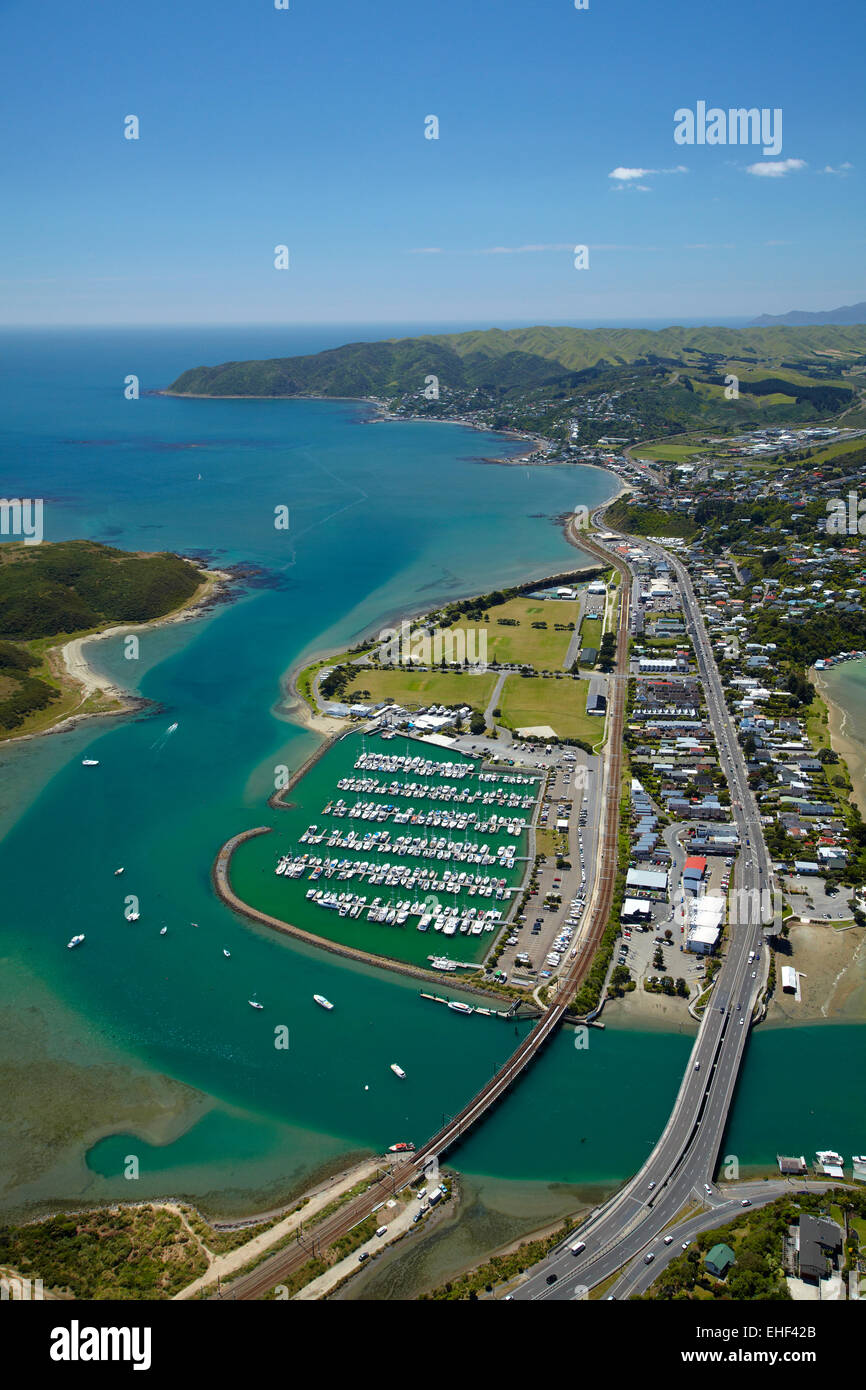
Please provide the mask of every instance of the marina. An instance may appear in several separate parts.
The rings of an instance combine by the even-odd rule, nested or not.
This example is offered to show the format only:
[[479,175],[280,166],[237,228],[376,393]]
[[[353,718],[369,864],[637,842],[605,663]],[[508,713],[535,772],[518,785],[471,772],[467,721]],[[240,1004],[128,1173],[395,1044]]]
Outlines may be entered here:
[[313,934],[399,960],[451,970],[459,967],[424,944],[429,933],[463,938],[464,966],[474,969],[504,924],[526,868],[528,839],[539,790],[538,777],[486,767],[476,759],[454,760],[448,749],[405,738],[402,751],[384,750],[377,735],[351,733],[337,741],[293,786],[291,806],[283,807],[276,828],[280,847],[276,854],[270,838],[250,838],[236,848],[232,864],[232,887],[248,905]]

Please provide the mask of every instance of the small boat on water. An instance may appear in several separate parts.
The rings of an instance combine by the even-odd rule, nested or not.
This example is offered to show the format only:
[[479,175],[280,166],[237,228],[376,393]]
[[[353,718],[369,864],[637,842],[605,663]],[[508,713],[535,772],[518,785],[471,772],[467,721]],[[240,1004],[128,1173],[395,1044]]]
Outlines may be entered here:
[[223,948],[223,953],[224,957],[229,958],[231,954],[229,950],[225,948]]
[[175,722],[170,725],[166,731],[169,734],[173,733],[178,728],[178,724],[179,723]]
[[74,936],[73,936],[67,944],[67,949],[72,949],[78,946],[84,942],[85,938],[85,934],[79,934]]
[[167,931],[167,927],[163,926],[160,930],[160,936],[162,936],[166,935]]
[[406,1075],[405,1071],[396,1063],[390,1064],[390,1068],[395,1075],[401,1079],[405,1079]]
[[263,1010],[263,1005],[257,1001],[252,999],[247,1001],[251,1007],[257,1010]]
[[128,914],[127,915],[127,920],[131,922],[139,921],[140,917],[140,914],[137,910]]
[[464,1014],[472,1014],[474,1011],[472,1007],[461,1001],[448,1001],[448,1008],[454,1011]]
[[327,1011],[333,1010],[334,1006],[325,996],[318,994],[314,994],[313,998],[316,1003]]
[[410,1142],[399,1142],[389,1146],[387,1151],[391,1153],[414,1152],[415,1148],[414,1144]]
[[99,760],[93,759],[82,759],[82,766],[88,767],[99,766]]
[[114,871],[114,876],[121,876],[124,872],[124,868],[125,867],[121,866]]

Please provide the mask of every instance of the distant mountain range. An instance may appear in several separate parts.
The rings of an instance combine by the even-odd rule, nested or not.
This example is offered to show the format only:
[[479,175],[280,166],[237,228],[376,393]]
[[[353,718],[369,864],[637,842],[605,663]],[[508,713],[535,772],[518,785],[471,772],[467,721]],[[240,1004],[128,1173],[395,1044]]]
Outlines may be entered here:
[[853,305],[840,307],[834,310],[813,312],[795,310],[779,316],[763,315],[753,320],[748,327],[798,326],[821,325],[853,325],[866,324],[866,302],[860,302]]
[[196,367],[183,373],[168,389],[178,395],[278,397],[308,395],[355,397],[392,395],[422,390],[427,377],[434,376],[445,386],[458,390],[493,390],[501,394],[528,390],[568,390],[574,386],[576,375],[592,369],[643,365],[708,369],[729,361],[777,368],[801,363],[806,369],[827,368],[827,357],[856,359],[866,353],[866,305],[863,326],[759,327],[673,327],[658,331],[639,329],[585,329],[558,327],[482,331],[350,344],[314,355]]

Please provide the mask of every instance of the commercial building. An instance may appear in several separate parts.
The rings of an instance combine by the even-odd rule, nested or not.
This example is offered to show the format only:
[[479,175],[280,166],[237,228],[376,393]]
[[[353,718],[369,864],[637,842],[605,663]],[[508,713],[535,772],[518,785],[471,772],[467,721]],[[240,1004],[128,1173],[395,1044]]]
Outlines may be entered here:
[[658,871],[642,870],[630,868],[627,872],[626,885],[627,890],[641,890],[651,896],[666,896],[668,889],[668,871]]

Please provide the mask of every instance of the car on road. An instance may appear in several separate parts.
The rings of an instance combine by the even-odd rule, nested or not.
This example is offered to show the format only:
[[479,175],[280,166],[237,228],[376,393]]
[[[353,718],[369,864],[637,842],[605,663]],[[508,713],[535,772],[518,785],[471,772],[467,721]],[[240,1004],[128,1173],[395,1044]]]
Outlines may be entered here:
[[682,1251],[688,1249],[691,1243],[691,1240],[687,1240],[682,1243],[681,1247]]
[[745,1198],[741,1200],[740,1205],[743,1207],[747,1207],[751,1205],[751,1202],[749,1198]]
[[707,1193],[711,1193],[712,1189],[710,1185],[706,1183],[705,1182],[704,1187],[704,1188]]
[[558,1277],[556,1273],[550,1273],[546,1279],[546,1284],[551,1285],[557,1281]]
[[664,1239],[664,1245],[668,1245],[672,1244],[673,1240],[673,1236],[668,1235]]
[[655,1255],[653,1252],[649,1252],[644,1258],[644,1263],[647,1265],[651,1264],[655,1259]]
[[649,1182],[649,1190],[653,1190],[656,1186],[656,1182],[654,1180]]
[[370,1253],[367,1251],[362,1251],[358,1257],[358,1262],[363,1262],[370,1258]]

